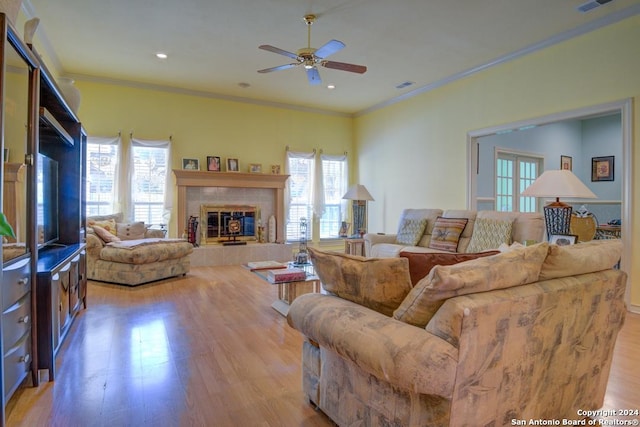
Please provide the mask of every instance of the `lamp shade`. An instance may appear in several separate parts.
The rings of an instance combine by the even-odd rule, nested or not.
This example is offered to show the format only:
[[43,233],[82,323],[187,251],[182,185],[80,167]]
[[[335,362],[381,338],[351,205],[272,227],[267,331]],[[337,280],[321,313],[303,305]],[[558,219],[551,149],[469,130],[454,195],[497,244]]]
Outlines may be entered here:
[[368,191],[365,186],[358,184],[351,186],[342,198],[349,200],[356,200],[375,201],[371,195]]
[[565,198],[598,198],[586,185],[582,183],[578,177],[568,170],[547,170],[541,175],[528,187],[521,193],[522,196],[541,197],[554,197],[557,201],[560,197]]

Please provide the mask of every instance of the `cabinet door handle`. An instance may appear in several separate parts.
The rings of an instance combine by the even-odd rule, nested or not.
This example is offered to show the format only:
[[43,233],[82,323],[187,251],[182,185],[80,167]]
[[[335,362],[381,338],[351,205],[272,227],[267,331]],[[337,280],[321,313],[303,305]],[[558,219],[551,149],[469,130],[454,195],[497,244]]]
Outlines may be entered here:
[[26,315],[22,317],[18,320],[18,323],[23,323],[27,324],[29,322],[30,318],[28,315]]
[[28,277],[22,277],[24,278],[20,278],[17,282],[18,285],[24,285],[28,284],[29,280]]
[[30,354],[23,355],[25,356],[20,357],[19,362],[26,364],[28,364],[29,363],[31,359]]

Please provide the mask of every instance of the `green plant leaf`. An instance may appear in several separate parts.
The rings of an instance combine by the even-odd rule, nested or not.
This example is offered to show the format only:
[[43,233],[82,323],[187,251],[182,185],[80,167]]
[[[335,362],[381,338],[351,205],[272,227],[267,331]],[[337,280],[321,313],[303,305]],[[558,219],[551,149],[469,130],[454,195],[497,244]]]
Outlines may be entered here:
[[14,231],[12,227],[7,221],[6,216],[2,213],[0,213],[0,236],[5,236],[15,238],[15,236]]

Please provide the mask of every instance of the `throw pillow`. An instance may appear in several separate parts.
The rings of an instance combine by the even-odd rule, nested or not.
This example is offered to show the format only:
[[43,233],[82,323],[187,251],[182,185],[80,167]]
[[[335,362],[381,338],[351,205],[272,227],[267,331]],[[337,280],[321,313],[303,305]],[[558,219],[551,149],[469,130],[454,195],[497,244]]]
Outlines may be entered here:
[[92,228],[95,234],[102,239],[105,243],[115,242],[119,242],[122,240],[104,228],[100,226],[94,224]]
[[411,288],[408,263],[407,258],[368,258],[318,250],[310,247],[308,250],[315,270],[325,290],[342,298],[390,316],[408,294]]
[[511,239],[513,224],[513,220],[499,220],[488,218],[477,218],[475,224],[469,245],[466,252],[480,252],[491,249],[497,249],[502,243],[511,244]]
[[481,258],[449,266],[434,266],[428,276],[419,281],[402,303],[394,312],[393,317],[398,320],[420,327],[424,328],[446,299],[456,296],[507,288],[532,283],[538,280],[543,262],[546,258],[549,246],[547,242],[512,250],[489,257]]
[[596,240],[567,246],[549,245],[549,249],[548,254],[543,264],[540,274],[540,280],[546,280],[550,279],[594,272],[610,269],[617,264],[621,257],[623,246],[621,239],[609,239],[607,240]]
[[420,240],[424,232],[427,222],[427,218],[419,219],[410,219],[406,218],[401,221],[396,238],[396,243],[411,246],[416,246]]
[[109,232],[115,236],[117,234],[116,231],[116,223],[114,219],[107,219],[105,220],[91,220],[87,221],[87,225],[92,228],[96,226],[100,227]]
[[409,270],[411,281],[414,286],[423,278],[427,276],[433,267],[437,265],[451,265],[467,261],[500,253],[500,251],[488,251],[477,253],[420,253],[416,252],[402,251],[399,256],[409,259]]
[[122,240],[131,240],[144,239],[145,235],[146,228],[144,222],[136,222],[134,223],[118,223],[116,227],[117,231],[117,236]]
[[429,248],[451,252],[456,252],[460,237],[468,221],[468,218],[452,218],[438,217],[435,222],[434,228],[432,232]]

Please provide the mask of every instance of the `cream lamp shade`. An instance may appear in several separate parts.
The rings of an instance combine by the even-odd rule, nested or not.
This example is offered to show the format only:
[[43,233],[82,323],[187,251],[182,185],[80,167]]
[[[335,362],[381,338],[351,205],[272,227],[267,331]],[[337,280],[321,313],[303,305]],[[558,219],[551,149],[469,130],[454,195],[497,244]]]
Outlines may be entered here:
[[343,199],[352,200],[352,205],[354,228],[354,237],[363,236],[367,228],[367,201],[375,201],[365,186],[357,184],[350,187],[343,197]]
[[563,234],[569,234],[572,208],[567,204],[560,201],[560,197],[565,198],[598,198],[586,185],[582,183],[578,177],[568,170],[547,170],[541,175],[528,187],[521,194],[522,196],[555,198],[555,201],[548,204],[544,207],[545,222],[547,231],[547,237],[551,238],[552,235]]

